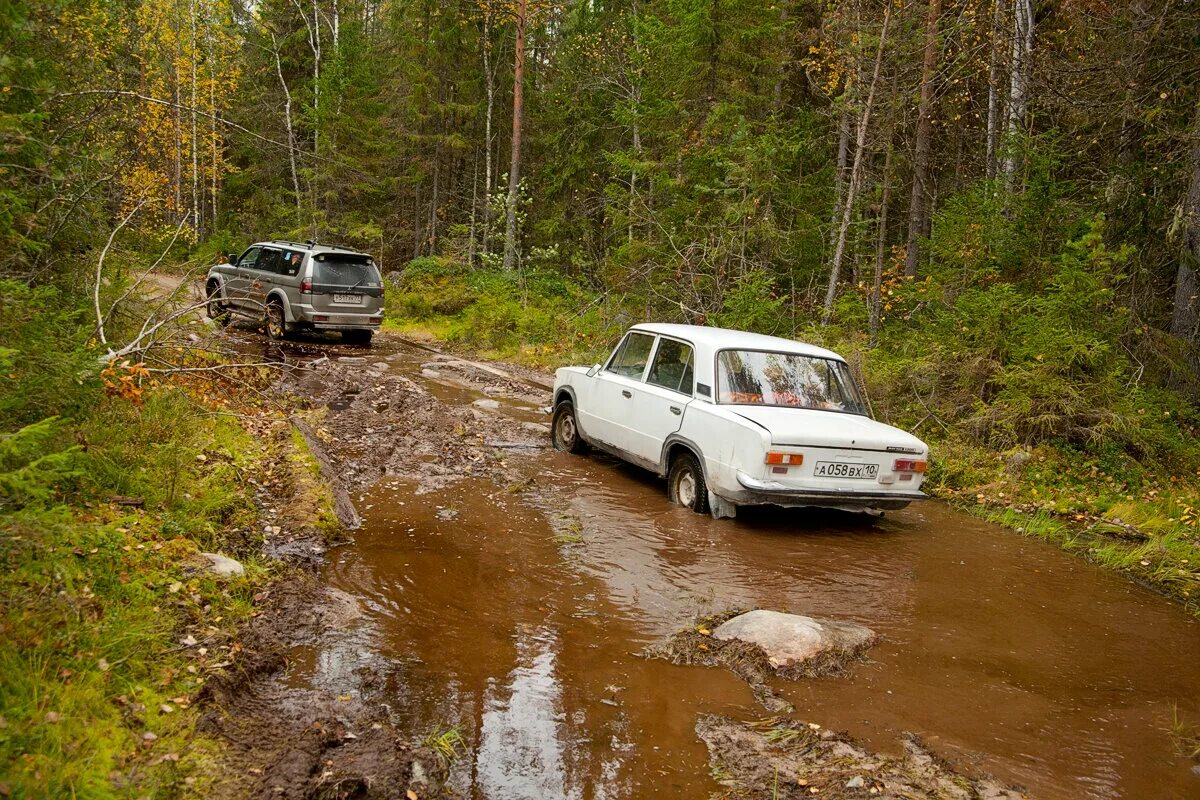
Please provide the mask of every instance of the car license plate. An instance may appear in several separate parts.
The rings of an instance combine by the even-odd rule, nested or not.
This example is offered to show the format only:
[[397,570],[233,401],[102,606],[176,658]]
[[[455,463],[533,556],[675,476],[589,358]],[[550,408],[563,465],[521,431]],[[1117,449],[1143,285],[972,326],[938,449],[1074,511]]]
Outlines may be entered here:
[[872,464],[859,464],[843,462],[817,462],[814,471],[815,477],[831,477],[853,479],[873,479],[877,477],[878,465]]
[[333,296],[333,302],[338,303],[359,305],[361,304],[363,295],[359,294],[343,294],[335,293]]

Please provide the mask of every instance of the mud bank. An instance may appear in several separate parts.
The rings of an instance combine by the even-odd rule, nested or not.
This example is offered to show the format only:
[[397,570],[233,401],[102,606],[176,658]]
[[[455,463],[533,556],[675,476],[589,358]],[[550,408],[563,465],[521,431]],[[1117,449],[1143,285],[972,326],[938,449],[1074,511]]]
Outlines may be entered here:
[[930,800],[1026,800],[1026,795],[1018,788],[1005,786],[992,778],[968,778],[934,754],[915,736],[905,737],[903,754],[897,758],[872,754],[845,735],[821,729],[820,725],[792,720],[769,719],[750,723],[712,715],[700,718],[695,730],[709,749],[711,767],[719,782],[739,798],[822,798],[838,800],[873,797],[894,799],[923,798]]

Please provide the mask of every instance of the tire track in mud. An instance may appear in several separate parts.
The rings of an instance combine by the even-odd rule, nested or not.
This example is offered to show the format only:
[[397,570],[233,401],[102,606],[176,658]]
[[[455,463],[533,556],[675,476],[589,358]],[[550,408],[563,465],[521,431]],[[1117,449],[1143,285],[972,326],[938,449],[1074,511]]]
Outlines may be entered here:
[[[225,672],[209,680],[199,701],[204,710],[196,727],[227,745],[210,774],[201,776],[206,796],[280,798],[422,798],[440,795],[448,775],[448,760],[433,748],[414,742],[393,710],[396,689],[369,668],[357,671],[355,685],[338,694],[288,683],[289,661],[301,648],[312,647],[359,614],[357,600],[321,585],[315,575],[319,536],[313,531],[290,531],[288,543],[266,542],[265,550],[294,564],[273,584],[255,619],[241,632],[235,661]],[[333,496],[335,513],[344,532],[352,532],[362,522],[350,493],[363,491],[386,474],[415,481],[420,494],[469,476],[487,477],[503,485],[509,474],[505,458],[511,450],[534,450],[546,446],[548,428],[538,407],[547,400],[536,376],[523,375],[442,354],[423,346],[394,348],[386,337],[373,350],[304,346],[277,349],[266,343],[267,355],[288,365],[275,391],[286,404],[298,409],[288,420],[307,446]],[[230,337],[236,349],[263,350],[264,343],[235,328]],[[268,504],[281,506],[289,498],[275,497]]]

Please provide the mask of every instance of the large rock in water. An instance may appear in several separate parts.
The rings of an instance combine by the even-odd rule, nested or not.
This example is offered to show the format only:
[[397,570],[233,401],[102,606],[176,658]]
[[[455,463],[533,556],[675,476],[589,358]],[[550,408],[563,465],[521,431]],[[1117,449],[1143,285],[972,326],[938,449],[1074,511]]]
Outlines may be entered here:
[[714,638],[724,640],[734,639],[755,644],[764,650],[773,666],[782,667],[793,666],[829,651],[841,651],[858,652],[871,645],[877,638],[875,632],[864,626],[853,623],[819,619],[767,610],[755,610],[731,618],[716,628],[712,634]]

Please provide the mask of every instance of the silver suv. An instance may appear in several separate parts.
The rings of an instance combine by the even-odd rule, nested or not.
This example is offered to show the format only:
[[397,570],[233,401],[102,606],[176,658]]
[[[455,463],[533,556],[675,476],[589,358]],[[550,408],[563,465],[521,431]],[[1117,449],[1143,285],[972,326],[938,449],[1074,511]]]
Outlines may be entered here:
[[340,331],[346,341],[367,345],[382,323],[384,286],[379,269],[370,255],[337,246],[273,240],[254,244],[238,257],[229,256],[228,263],[211,267],[206,278],[207,311],[211,318],[224,321],[233,313],[261,320],[271,339],[283,339],[296,330]]

